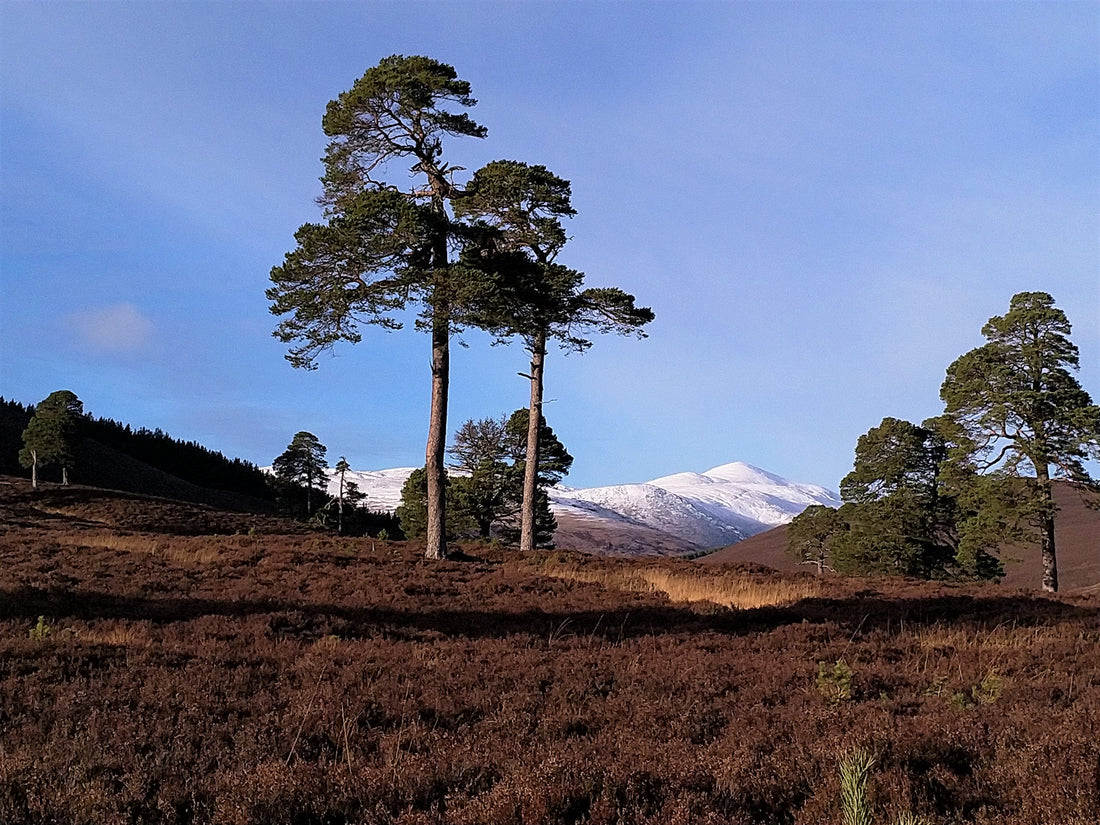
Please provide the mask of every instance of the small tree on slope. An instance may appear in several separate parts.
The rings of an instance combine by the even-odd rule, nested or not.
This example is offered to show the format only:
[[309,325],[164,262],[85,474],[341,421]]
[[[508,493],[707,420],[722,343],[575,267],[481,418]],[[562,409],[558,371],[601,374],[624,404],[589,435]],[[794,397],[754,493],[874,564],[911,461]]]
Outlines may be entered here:
[[69,389],[53,392],[36,407],[33,415],[22,435],[24,445],[19,455],[20,464],[32,470],[32,484],[36,489],[38,485],[38,467],[55,463],[62,468],[62,484],[69,485],[68,471],[74,465],[79,435],[79,426],[83,416],[83,404]]
[[950,365],[941,389],[947,417],[958,426],[960,434],[954,459],[982,475],[982,513],[964,524],[964,538],[976,544],[1001,538],[994,533],[1006,524],[1028,522],[1038,531],[1042,557],[1044,590],[1058,591],[1058,577],[1054,526],[1055,506],[1052,493],[1052,477],[1061,477],[1080,485],[1093,483],[1082,462],[1100,456],[1100,411],[1070,371],[1079,369],[1079,350],[1069,341],[1070,323],[1048,293],[1024,292],[1012,296],[1008,313],[991,318],[982,331],[988,343],[963,355]]

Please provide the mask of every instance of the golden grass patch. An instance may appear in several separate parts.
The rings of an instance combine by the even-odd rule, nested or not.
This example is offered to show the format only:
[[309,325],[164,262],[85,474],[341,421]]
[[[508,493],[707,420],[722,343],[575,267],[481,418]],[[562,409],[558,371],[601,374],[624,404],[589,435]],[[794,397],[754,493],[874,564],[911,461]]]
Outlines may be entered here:
[[150,637],[146,626],[131,624],[115,624],[107,627],[74,628],[71,632],[76,639],[85,643],[98,644],[120,647],[146,647],[150,642]]
[[964,627],[936,624],[916,629],[915,636],[919,647],[923,650],[950,648],[958,650],[1024,650],[1048,643],[1065,641],[1069,636],[1078,636],[1081,630],[1077,627],[1043,626],[1018,626],[1010,624],[1001,624],[991,628]]
[[764,579],[734,572],[716,574],[678,571],[655,567],[626,570],[564,566],[542,568],[547,575],[566,580],[600,584],[606,587],[641,593],[664,593],[674,602],[709,602],[731,608],[744,609],[789,604],[818,595],[821,589],[816,581],[808,580]]
[[74,545],[80,547],[106,549],[115,551],[156,556],[180,564],[209,564],[218,560],[221,555],[220,549],[205,538],[199,539],[188,539],[180,538],[168,539],[164,537],[141,534],[102,533],[75,537],[70,541]]

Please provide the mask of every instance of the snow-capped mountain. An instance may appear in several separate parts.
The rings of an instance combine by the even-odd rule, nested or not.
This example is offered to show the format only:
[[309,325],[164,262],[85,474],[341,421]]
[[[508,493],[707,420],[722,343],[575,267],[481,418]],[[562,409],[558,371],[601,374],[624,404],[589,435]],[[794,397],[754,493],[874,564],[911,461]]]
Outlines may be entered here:
[[[796,483],[739,461],[700,473],[682,472],[647,482],[579,489],[560,486],[549,490],[552,509],[559,523],[558,544],[563,547],[604,552],[654,553],[667,554],[725,546],[788,521],[812,504],[838,507],[841,502],[834,492],[816,485]],[[394,511],[400,502],[400,490],[412,467],[371,472],[352,471],[347,474],[367,496],[365,503],[370,509]],[[330,490],[335,493],[336,479],[330,480]]]
[[795,483],[747,464],[736,462],[716,467],[703,473],[685,472],[659,478],[646,483],[574,490],[566,488],[552,489],[550,495],[555,511],[573,511],[569,514],[585,518],[587,504],[684,540],[697,550],[727,545],[788,521],[812,504],[839,506],[840,502],[836,494],[820,486]]
[[[346,480],[355,483],[360,491],[367,497],[360,504],[370,510],[392,512],[401,504],[401,488],[415,468],[396,468],[379,471],[350,471],[346,473]],[[328,490],[331,495],[338,494],[339,480],[330,468]]]

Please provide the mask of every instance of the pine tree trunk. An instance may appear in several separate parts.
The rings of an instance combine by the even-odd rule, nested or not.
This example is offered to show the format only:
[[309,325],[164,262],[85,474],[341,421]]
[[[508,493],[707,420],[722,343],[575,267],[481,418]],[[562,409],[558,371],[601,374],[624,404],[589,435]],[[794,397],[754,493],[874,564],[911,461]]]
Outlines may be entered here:
[[445,559],[447,555],[445,528],[446,514],[444,467],[446,442],[447,403],[449,379],[449,322],[437,318],[433,324],[432,333],[432,381],[430,417],[425,466],[427,486],[427,542],[425,556],[434,559]]
[[544,388],[543,377],[546,347],[545,333],[541,331],[531,347],[530,399],[524,482],[521,515],[521,531],[520,548],[521,552],[533,552],[535,548],[535,524],[539,462],[539,441]]
[[1043,502],[1047,509],[1043,516],[1041,531],[1042,581],[1043,591],[1057,592],[1059,587],[1056,555],[1055,530],[1052,487],[1047,465],[1041,463],[1037,468],[1037,475],[1040,485]]
[[37,451],[33,449],[31,450],[32,462],[32,487],[37,490],[38,487],[38,464]]
[[344,473],[341,471],[341,478],[339,487],[338,510],[338,534],[342,535],[343,531],[343,509],[344,497]]
[[66,466],[62,466],[62,482],[63,486],[69,486],[68,471]]

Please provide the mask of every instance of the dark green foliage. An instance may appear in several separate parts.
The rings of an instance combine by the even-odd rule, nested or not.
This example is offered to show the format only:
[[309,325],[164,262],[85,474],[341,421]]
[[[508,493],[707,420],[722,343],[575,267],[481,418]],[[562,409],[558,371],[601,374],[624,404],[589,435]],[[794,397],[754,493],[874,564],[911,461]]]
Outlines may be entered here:
[[22,475],[26,471],[19,462],[18,454],[22,447],[22,434],[34,413],[34,407],[0,397],[0,474],[13,475]]
[[[281,497],[284,510],[301,516],[302,505],[306,517],[312,516],[315,504],[320,498],[319,491],[323,491],[327,478],[326,448],[312,433],[301,431],[294,436],[286,451],[273,461],[273,471],[282,493]],[[305,492],[301,497],[298,492]]]
[[455,68],[426,57],[393,55],[382,60],[328,105],[322,123],[325,134],[331,138],[324,157],[326,173],[323,179],[326,204],[335,212],[343,211],[348,200],[366,189],[384,187],[380,175],[390,161],[408,157],[418,161],[415,172],[445,177],[439,184],[448,189],[450,167],[439,162],[443,152],[443,138],[464,136],[484,138],[488,132],[462,111],[454,112],[445,107],[461,106],[467,108],[476,105],[469,83],[458,78]]
[[490,278],[472,309],[472,322],[503,340],[519,336],[530,353],[530,426],[525,443],[525,458],[533,467],[524,477],[520,547],[527,552],[536,546],[535,526],[538,491],[539,432],[532,416],[542,416],[545,360],[548,340],[556,340],[566,349],[582,351],[592,344],[584,335],[590,332],[645,335],[640,329],[654,318],[651,310],[634,306],[634,297],[617,288],[583,289],[584,274],[555,262],[567,239],[560,219],[573,216],[570,184],[542,167],[514,161],[494,161],[476,172],[464,192],[454,199],[455,214],[474,222],[463,258],[470,268],[482,271]]
[[[556,485],[570,470],[574,459],[547,423],[545,417],[540,416],[539,429],[538,485],[543,488]],[[522,476],[526,458],[526,443],[530,414],[528,409],[522,408],[514,411],[505,424],[504,431],[504,444],[506,452]]]
[[[89,454],[94,442],[115,450],[165,473],[199,487],[244,495],[263,502],[273,501],[274,493],[267,475],[252,463],[238,458],[231,459],[194,441],[178,440],[159,429],[133,428],[129,425],[105,418],[93,418],[85,416],[80,427],[84,440],[78,450],[77,459],[82,468],[81,474],[87,483],[108,485],[116,489],[127,489],[137,492],[146,492],[140,479],[128,479],[115,473],[103,473]],[[22,446],[21,437],[35,409],[17,402],[0,399],[0,473],[14,475],[29,475],[19,464],[17,456]],[[46,478],[60,480],[59,470],[54,476],[47,467]]]
[[34,413],[22,435],[23,447],[19,454],[19,462],[24,467],[31,468],[34,481],[37,486],[38,468],[48,465],[55,465],[61,468],[63,484],[68,484],[68,472],[75,464],[84,415],[82,402],[70,390],[60,390],[52,393],[35,407]]
[[[484,539],[497,538],[513,544],[519,536],[518,516],[522,502],[528,410],[519,409],[506,420],[502,417],[466,421],[455,434],[449,453],[453,459],[447,481],[448,535],[453,538],[465,534],[474,534]],[[550,509],[546,487],[555,484],[568,472],[573,459],[544,420],[540,429],[540,477],[536,497],[536,547],[552,547],[556,522]],[[417,469],[402,488],[402,504],[397,512],[406,535],[418,536],[423,534],[426,515],[426,486],[422,470]]]
[[1094,483],[1084,467],[1084,459],[1100,457],[1100,410],[1071,372],[1079,369],[1078,349],[1069,339],[1071,324],[1048,293],[1028,292],[1014,294],[1007,314],[991,318],[981,330],[988,343],[961,356],[949,366],[941,391],[947,415],[959,432],[952,455],[957,464],[985,476],[985,481],[973,489],[976,516],[963,523],[964,543],[969,548],[981,548],[1027,528],[1040,540],[1044,568],[1044,589],[1057,591],[1058,585],[1051,478],[1060,477],[1082,486]]
[[194,441],[181,441],[158,429],[150,430],[145,428],[133,429],[128,425],[109,419],[86,419],[84,428],[88,437],[172,475],[201,487],[238,493],[267,501],[272,500],[272,492],[265,473],[252,463],[238,458],[231,459]]
[[521,492],[513,467],[506,462],[505,423],[503,418],[487,418],[479,420],[467,420],[456,433],[449,452],[453,460],[451,467],[461,474],[451,477],[451,491],[455,505],[455,520],[472,522],[481,538],[491,538],[494,523],[515,513],[519,507]]
[[820,505],[812,505],[792,520],[787,527],[787,551],[802,563],[815,566],[819,575],[826,569],[832,569],[831,558],[835,541],[848,529],[848,525],[836,509]]
[[1079,350],[1068,338],[1072,328],[1064,313],[1054,305],[1050,294],[1028,291],[1012,297],[1008,314],[991,318],[981,330],[988,343],[961,356],[949,367],[941,391],[947,413],[972,440],[966,457],[982,471],[997,468],[1016,475],[1035,475],[1049,466],[1051,475],[1081,482],[1090,481],[1082,460],[1100,455],[1100,410],[1070,371],[1079,370]]
[[[426,536],[427,524],[427,480],[424,468],[418,468],[412,472],[401,489],[401,503],[395,512],[401,531],[408,538],[420,538]],[[454,479],[446,474],[444,487],[447,499],[446,538],[454,539],[470,528],[470,523],[455,502]]]
[[455,215],[474,221],[484,231],[468,249],[472,266],[484,269],[496,277],[493,286],[476,308],[477,324],[505,338],[519,336],[532,349],[554,339],[567,349],[584,350],[592,343],[580,335],[587,332],[645,335],[640,329],[654,318],[651,309],[634,306],[634,297],[616,288],[583,289],[584,274],[554,262],[568,239],[560,219],[573,216],[570,184],[542,166],[512,161],[494,161],[476,172],[464,191],[454,199]]
[[840,490],[846,503],[837,512],[828,508],[811,508],[792,522],[789,550],[804,561],[845,574],[898,574],[920,578],[995,579],[1004,574],[999,563],[990,555],[988,547],[960,547],[960,522],[971,514],[960,501],[968,499],[973,476],[947,464],[950,441],[944,422],[934,418],[919,425],[889,417],[858,439],[852,471],[841,481]]
[[850,528],[837,547],[837,568],[846,572],[896,572],[923,578],[943,578],[956,576],[955,559],[958,548],[957,525],[960,513],[956,497],[947,488],[941,471],[946,461],[948,444],[935,419],[918,426],[896,418],[887,418],[858,439],[853,470],[841,482],[841,495],[848,504],[841,510]]
[[297,248],[285,256],[284,264],[271,269],[272,287],[266,291],[274,315],[290,315],[278,325],[275,336],[286,343],[299,342],[286,357],[296,367],[315,369],[317,356],[341,340],[357,344],[361,339],[360,324],[374,324],[391,330],[402,326],[389,313],[402,308],[412,293],[421,288],[431,260],[427,257],[436,218],[426,209],[394,190],[364,191],[346,202],[346,209],[325,224],[304,224],[296,233]]

